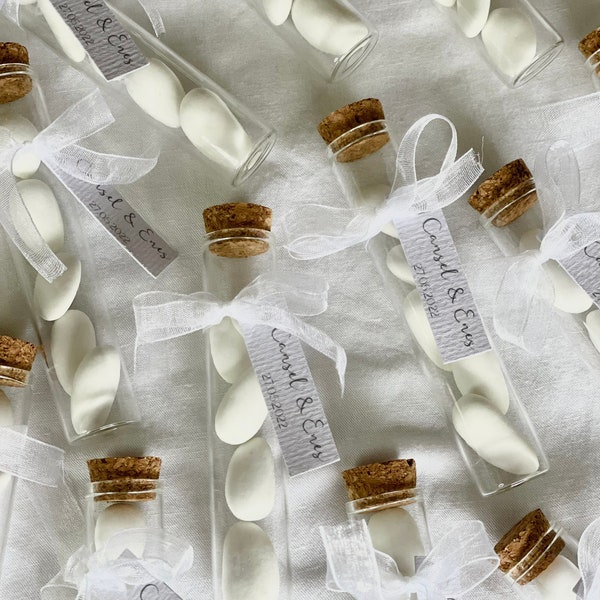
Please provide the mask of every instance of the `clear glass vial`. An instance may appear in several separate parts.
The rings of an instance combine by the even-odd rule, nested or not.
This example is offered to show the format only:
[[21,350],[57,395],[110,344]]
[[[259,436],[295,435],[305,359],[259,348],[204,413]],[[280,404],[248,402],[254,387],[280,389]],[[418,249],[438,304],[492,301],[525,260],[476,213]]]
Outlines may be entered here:
[[269,26],[306,62],[329,82],[339,81],[353,72],[361,65],[376,45],[378,38],[378,34],[374,27],[345,0],[247,0],[256,10]]
[[[483,182],[469,199],[469,204],[481,214],[480,222],[499,249],[507,256],[516,256],[529,250],[538,250],[544,234],[544,219],[532,173],[522,159],[517,159],[504,166]],[[577,284],[557,261],[550,260],[543,266],[554,287],[553,304],[558,313],[564,315],[568,320],[562,319],[561,323],[565,334],[578,349],[583,360],[589,361],[592,356],[591,365],[594,370],[598,368],[597,355],[590,346],[589,340],[600,353],[600,311],[595,306],[591,297]],[[594,244],[584,251],[592,256],[600,255],[600,244]]]
[[[206,337],[206,367],[208,391],[207,413],[211,469],[211,495],[213,578],[215,600],[237,599],[240,588],[250,596],[286,599],[291,598],[291,577],[289,567],[286,487],[287,473],[276,434],[237,322],[227,317],[209,331]],[[274,271],[276,250],[271,233],[271,210],[267,207],[245,203],[229,203],[208,208],[203,212],[206,232],[203,247],[203,288],[224,302],[231,300],[246,286],[257,277]]]
[[[71,442],[141,421],[140,415],[110,316],[97,287],[94,263],[84,237],[76,234],[81,228],[80,220],[83,209],[69,193],[45,172],[39,172],[40,160],[25,147],[19,150],[12,159],[12,171],[27,214],[21,214],[22,209],[12,204],[12,219],[24,243],[28,241],[27,230],[21,230],[21,221],[31,219],[41,236],[68,268],[66,272],[52,284],[48,284],[25,260],[15,246],[10,246],[20,284],[32,310],[34,323],[43,347],[52,390],[67,439]],[[50,123],[42,89],[32,68],[24,62],[0,64],[0,98],[11,98],[0,105],[0,127],[5,127],[16,142],[29,141]],[[23,61],[29,61],[26,47],[13,42],[4,45],[5,54],[20,55]]]
[[157,457],[110,457],[88,460],[88,467],[90,478],[90,492],[86,497],[87,537],[88,548],[92,552],[104,551],[108,553],[110,559],[117,559],[124,551],[128,550],[138,557],[142,556],[144,550],[143,537],[132,533],[129,544],[122,536],[116,544],[106,545],[112,535],[130,529],[151,529],[157,531],[163,529],[163,493],[162,484],[159,480],[162,460]]
[[500,559],[499,569],[504,572],[512,590],[523,600],[577,600],[576,589],[581,579],[581,574],[577,565],[577,541],[567,534],[557,524],[549,522],[541,510],[537,509],[527,515],[501,538],[494,548]]
[[563,40],[560,35],[536,8],[527,0],[432,0],[442,12],[452,18],[463,35],[477,44],[481,53],[502,80],[511,87],[517,87],[524,84],[536,76],[558,56],[563,46]]
[[417,486],[416,462],[412,459],[400,459],[379,463],[375,463],[357,467],[347,470],[342,473],[350,501],[345,506],[349,518],[355,520],[366,520],[374,548],[390,556],[395,562],[401,575],[409,577],[415,574],[419,560],[427,556],[431,549],[429,532],[423,500]]
[[[434,339],[415,280],[417,273],[413,273],[405,258],[393,223],[387,223],[379,234],[369,241],[367,248],[382,278],[389,297],[398,314],[405,319],[413,335],[413,345],[426,377],[443,385],[443,406],[451,429],[473,479],[482,495],[490,495],[521,484],[547,471],[548,463],[529,418],[515,391],[500,356],[493,350],[449,364],[444,364]],[[381,103],[375,99],[366,99],[341,108],[328,116],[319,125],[319,132],[328,145],[328,156],[337,179],[351,205],[373,211],[390,195],[396,175],[397,147],[387,125]],[[512,441],[512,458],[507,462],[502,457],[503,436]]]
[[[111,81],[105,79],[78,40],[66,26],[62,18],[49,0],[41,0],[36,4],[20,6],[22,27],[33,32],[58,51],[66,54],[74,67],[90,76],[104,92],[115,94],[136,112],[151,127],[158,127],[163,134],[175,136],[181,149],[201,158],[212,170],[233,185],[239,185],[256,171],[270,152],[275,140],[275,133],[238,100],[188,62],[174,52],[156,37],[115,7],[111,7],[130,39],[135,42],[149,63],[141,68]],[[154,93],[161,88],[162,94]]]
[[[2,428],[10,428],[22,433],[27,433],[27,428],[32,399],[30,374],[37,351],[37,346],[26,341],[6,335],[0,335],[0,433]],[[0,572],[2,567],[8,536],[11,519],[17,479],[6,472],[0,472]]]
[[590,70],[593,84],[596,90],[600,90],[600,67],[598,63],[600,62],[600,28],[597,28],[584,37],[579,43],[578,47],[583,56],[585,57],[587,66]]

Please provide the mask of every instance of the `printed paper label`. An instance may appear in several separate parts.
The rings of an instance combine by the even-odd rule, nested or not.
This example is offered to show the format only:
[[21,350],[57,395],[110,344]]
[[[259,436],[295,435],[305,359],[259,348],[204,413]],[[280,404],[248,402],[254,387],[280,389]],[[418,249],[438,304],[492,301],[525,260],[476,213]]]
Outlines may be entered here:
[[442,211],[438,211],[395,222],[404,252],[413,274],[417,288],[421,294],[424,308],[444,363],[449,363],[490,350],[491,346],[462,268],[454,242]]
[[327,465],[339,461],[339,455],[300,341],[289,333],[275,328],[260,326],[251,327],[240,323],[251,361],[258,378],[281,448],[284,459],[290,476],[295,476]]
[[596,241],[567,259],[560,260],[560,264],[575,282],[579,284],[590,297],[596,306],[600,308],[600,241]]
[[155,581],[140,586],[131,592],[128,600],[184,600],[178,595],[172,589],[163,582]]
[[148,224],[119,194],[113,187],[104,185],[96,185],[74,178],[61,171],[55,174],[60,180],[85,207],[149,274],[156,278],[178,255]]
[[77,38],[105,78],[110,81],[136,70],[148,64],[147,60],[129,34],[122,26],[114,14],[102,0],[50,0],[59,14]]

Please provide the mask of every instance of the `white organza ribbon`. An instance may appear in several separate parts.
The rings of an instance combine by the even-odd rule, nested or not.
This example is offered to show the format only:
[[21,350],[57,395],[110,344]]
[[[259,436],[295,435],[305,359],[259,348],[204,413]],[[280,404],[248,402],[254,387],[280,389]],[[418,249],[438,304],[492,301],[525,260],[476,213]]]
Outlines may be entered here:
[[328,284],[320,278],[296,273],[279,273],[259,276],[238,293],[232,301],[223,302],[211,293],[203,292],[186,295],[167,292],[147,292],[136,297],[133,301],[137,332],[136,344],[146,344],[171,339],[209,328],[220,323],[225,316],[250,326],[261,325],[279,329],[293,335],[319,352],[334,361],[343,390],[347,358],[342,347],[320,330],[302,321],[298,316],[311,316],[323,313],[327,308],[327,298]]
[[402,576],[390,556],[375,550],[365,520],[347,522],[340,525],[320,528],[327,556],[327,588],[333,591],[349,593],[357,600],[398,600],[416,592],[420,600],[443,600],[460,596],[477,587],[497,570],[499,560],[480,521],[459,522],[445,535],[418,567],[414,576]]
[[[302,205],[289,211],[284,221],[289,241],[286,247],[293,257],[300,260],[320,258],[369,240],[377,235],[388,222],[408,219],[422,213],[437,211],[461,198],[477,180],[483,171],[479,158],[472,149],[456,161],[458,144],[456,128],[450,120],[441,115],[431,114],[420,119],[412,125],[400,143],[397,155],[395,179],[389,196],[378,208],[337,208],[314,204]],[[452,136],[439,175],[417,181],[416,159],[419,141],[426,127],[437,120],[450,125]]]
[[24,433],[9,427],[0,427],[0,471],[21,479],[43,486],[57,488],[62,484],[64,473],[64,450],[30,437]]
[[[160,529],[142,528],[120,530],[110,537],[101,550],[94,553],[83,547],[70,557],[62,571],[41,589],[41,600],[131,600],[130,592],[132,587],[137,587],[157,581],[171,586],[186,572],[191,568],[194,558],[193,548],[190,544]],[[143,548],[142,557],[137,557],[129,551],[122,552],[127,547]]]
[[539,352],[543,346],[546,335],[545,325],[550,322],[553,310],[554,288],[552,281],[543,265],[550,260],[560,261],[568,258],[600,238],[600,212],[578,214],[566,217],[565,206],[577,206],[579,202],[579,168],[573,149],[567,142],[560,141],[555,143],[536,160],[534,172],[537,192],[544,220],[544,236],[539,250],[530,250],[517,257],[508,269],[503,278],[495,300],[494,317],[495,328],[502,338],[532,353]]
[[[99,153],[77,145],[81,141],[111,125],[115,120],[109,108],[99,91],[95,91],[68,109],[30,142],[18,143],[12,138],[8,129],[0,127],[0,210],[2,216],[0,222],[11,240],[36,271],[49,282],[53,281],[65,271],[65,266],[48,246],[38,231],[16,187],[15,178],[11,170],[12,161],[17,151],[25,147],[36,155],[59,179],[65,175],[93,184],[126,184],[134,182],[152,170],[156,164],[158,156],[149,158]],[[19,231],[15,225],[16,218],[20,222]]]
[[6,17],[18,25],[19,23],[19,12],[20,0],[0,0],[0,9]]
[[582,575],[583,587],[577,597],[580,600],[600,600],[600,519],[596,519],[585,530],[580,539],[578,547],[578,563],[580,571]]

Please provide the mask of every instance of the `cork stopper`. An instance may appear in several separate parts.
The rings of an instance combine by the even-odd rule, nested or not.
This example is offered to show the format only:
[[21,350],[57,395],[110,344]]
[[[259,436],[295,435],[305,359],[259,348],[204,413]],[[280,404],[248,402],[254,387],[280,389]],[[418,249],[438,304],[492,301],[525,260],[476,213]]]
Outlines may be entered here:
[[8,336],[0,336],[0,386],[19,387],[25,386],[37,352],[37,348],[34,344],[15,338]]
[[[377,151],[388,143],[390,139],[389,134],[384,131],[386,124],[379,122],[385,119],[382,103],[376,98],[368,98],[347,105],[333,112],[322,120],[317,128],[324,141],[330,146],[335,155],[338,162],[352,162],[365,157]],[[353,130],[360,126],[364,126],[357,130]]]
[[381,463],[374,463],[353,468],[342,472],[348,495],[350,500],[357,500],[395,491],[415,489],[417,479],[415,459],[399,459]]
[[[584,57],[588,59],[594,55],[600,48],[600,28],[598,28],[588,34],[579,42],[578,46],[579,50]],[[596,59],[594,62],[598,62],[600,59]]]
[[[155,499],[156,494],[148,490],[156,490],[156,484],[153,480],[159,480],[162,461],[159,457],[146,456],[148,457],[114,457],[91,459],[87,461],[90,478],[96,494],[95,501],[146,501]],[[105,497],[102,493],[108,493]]]
[[480,185],[469,199],[469,204],[479,212],[483,214],[496,215],[492,221],[494,226],[503,227],[513,222],[527,211],[531,206],[537,202],[538,198],[531,172],[522,159],[517,159],[501,168]]
[[[272,210],[267,207],[250,203],[226,203],[206,208],[203,213],[203,217],[206,231],[210,238],[216,240],[209,245],[209,250],[216,255],[229,258],[246,258],[259,255],[269,251],[268,234],[260,232],[270,232],[272,221]],[[264,236],[264,240],[258,239]]]
[[10,73],[17,73],[24,69],[20,65],[29,65],[29,57],[27,48],[15,42],[0,42],[0,75],[0,104],[4,104],[12,102],[24,97],[32,91],[32,80],[30,76],[22,73],[11,75]]
[[537,509],[528,514],[508,531],[493,548],[500,558],[499,570],[509,574],[521,585],[525,585],[529,583],[542,573],[549,566],[565,547],[565,543],[551,527],[549,522],[541,510]]

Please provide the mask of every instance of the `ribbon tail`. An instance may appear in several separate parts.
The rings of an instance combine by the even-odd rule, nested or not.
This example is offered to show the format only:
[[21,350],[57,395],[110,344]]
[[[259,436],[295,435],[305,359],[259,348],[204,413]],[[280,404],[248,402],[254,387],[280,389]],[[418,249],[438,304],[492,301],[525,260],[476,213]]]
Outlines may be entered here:
[[583,595],[578,595],[579,600],[600,600],[600,519],[595,519],[586,529],[583,533],[580,539],[578,549],[578,563],[582,576],[583,584]]
[[0,222],[7,235],[29,264],[48,282],[52,282],[66,271],[66,267],[63,263],[50,248],[38,231],[24,202],[15,185],[13,176],[5,170],[0,173],[0,212],[3,216]]
[[532,354],[537,354],[541,351],[547,335],[547,327],[552,315],[553,284],[543,268],[543,264],[528,252],[524,256],[514,261],[505,274],[502,280],[495,299],[494,312],[493,316],[495,329],[501,338],[523,349]]
[[10,20],[18,25],[20,24],[19,17],[19,7],[20,3],[19,0],[5,0],[1,8],[4,15]]
[[152,26],[154,32],[157,37],[160,37],[166,33],[166,29],[162,17],[161,13],[158,7],[159,3],[155,0],[137,0],[146,14]]

